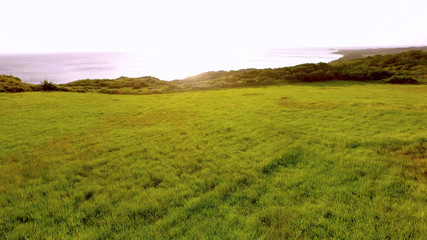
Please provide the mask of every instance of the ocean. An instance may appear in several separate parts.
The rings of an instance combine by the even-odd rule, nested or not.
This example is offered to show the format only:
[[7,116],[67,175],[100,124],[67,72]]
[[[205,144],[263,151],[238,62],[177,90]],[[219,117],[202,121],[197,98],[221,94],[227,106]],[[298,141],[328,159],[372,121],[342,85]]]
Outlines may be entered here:
[[56,84],[60,84],[82,79],[114,79],[122,76],[131,77],[152,76],[164,80],[170,80],[181,79],[208,71],[229,70],[236,70],[248,68],[274,68],[290,66],[307,63],[329,62],[342,56],[334,54],[332,49],[280,49],[266,49],[247,51],[237,51],[205,52],[201,51],[189,53],[183,51],[167,52],[153,54],[134,52],[105,52],[71,53],[21,54],[0,54],[0,74],[11,75],[18,77],[24,82],[37,84],[44,80],[48,80]]

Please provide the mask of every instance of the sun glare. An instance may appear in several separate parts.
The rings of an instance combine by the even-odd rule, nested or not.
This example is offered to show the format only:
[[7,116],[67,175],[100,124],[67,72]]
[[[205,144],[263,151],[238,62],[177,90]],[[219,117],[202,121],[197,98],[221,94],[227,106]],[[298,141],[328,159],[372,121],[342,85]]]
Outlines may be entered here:
[[151,65],[145,70],[162,79],[180,79],[211,70],[226,70],[239,69],[245,67],[245,58],[249,53],[243,50],[216,48],[214,47],[205,49],[197,48],[184,47],[180,48],[170,49],[166,48],[151,55]]

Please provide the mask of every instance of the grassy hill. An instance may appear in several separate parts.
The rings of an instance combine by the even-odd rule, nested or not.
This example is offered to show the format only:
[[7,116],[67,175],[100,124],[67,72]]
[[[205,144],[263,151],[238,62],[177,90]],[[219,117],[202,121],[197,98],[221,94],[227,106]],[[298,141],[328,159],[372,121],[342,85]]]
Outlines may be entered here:
[[332,62],[342,62],[347,61],[364,58],[369,56],[382,55],[391,55],[398,54],[403,52],[412,51],[422,51],[426,52],[427,50],[427,46],[424,46],[420,47],[416,47],[394,48],[382,48],[360,49],[341,49],[333,53],[342,55],[344,56]]
[[[427,156],[427,85],[401,85],[354,82],[330,81],[209,91],[201,91],[148,95],[117,95],[63,92],[0,93],[0,239],[306,239],[323,238],[346,239],[424,239],[427,234]],[[252,70],[230,72],[234,74],[250,75]],[[156,85],[157,80],[143,79]],[[187,79],[183,84],[195,80]]]
[[35,85],[22,82],[19,78],[13,76],[7,75],[0,75],[0,92],[16,92],[33,91],[38,90],[38,87]]
[[272,69],[246,69],[231,71],[214,71],[204,73],[181,80],[171,81],[162,81],[153,77],[129,78],[124,77],[113,80],[82,80],[60,85],[70,91],[89,92],[95,92],[119,94],[146,94],[203,90],[231,88],[301,82],[314,82],[340,80],[365,82],[398,83],[427,83],[427,52],[417,51],[410,51],[393,55],[378,55],[344,62],[311,64],[304,64],[296,66]]

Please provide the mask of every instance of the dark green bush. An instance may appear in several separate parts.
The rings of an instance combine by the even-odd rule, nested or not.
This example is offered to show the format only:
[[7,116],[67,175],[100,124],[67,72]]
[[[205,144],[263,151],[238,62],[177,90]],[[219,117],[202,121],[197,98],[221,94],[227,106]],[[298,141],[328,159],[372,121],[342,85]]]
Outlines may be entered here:
[[401,77],[393,76],[386,80],[386,83],[395,84],[418,84],[419,82],[417,80],[410,77]]
[[43,92],[44,91],[54,91],[58,90],[58,87],[54,84],[53,83],[48,81],[49,80],[44,80],[41,84]]

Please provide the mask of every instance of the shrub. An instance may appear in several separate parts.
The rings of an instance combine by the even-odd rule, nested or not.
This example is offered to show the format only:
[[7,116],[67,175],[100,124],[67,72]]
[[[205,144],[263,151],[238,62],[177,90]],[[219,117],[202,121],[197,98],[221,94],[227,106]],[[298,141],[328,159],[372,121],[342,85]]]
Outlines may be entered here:
[[58,90],[57,86],[51,82],[47,81],[49,80],[44,80],[41,84],[43,92],[44,91],[54,91]]
[[386,80],[386,83],[397,84],[418,84],[419,82],[417,80],[410,77],[401,77],[393,76]]

